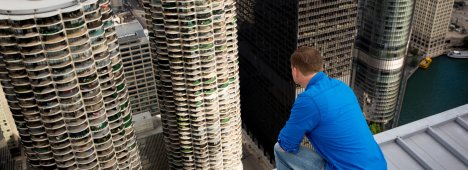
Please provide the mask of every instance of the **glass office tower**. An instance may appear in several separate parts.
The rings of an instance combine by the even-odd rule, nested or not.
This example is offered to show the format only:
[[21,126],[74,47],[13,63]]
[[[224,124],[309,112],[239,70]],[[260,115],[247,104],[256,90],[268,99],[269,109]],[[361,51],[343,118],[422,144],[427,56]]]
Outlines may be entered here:
[[358,26],[358,30],[355,53],[356,57],[356,62],[354,82],[354,89],[369,125],[376,126],[383,130],[391,128],[397,107],[405,59],[410,33],[413,5],[414,1],[410,0],[363,0],[359,2]]
[[238,0],[239,21],[241,81],[241,95],[243,118],[244,125],[254,139],[258,140],[259,145],[273,158],[273,146],[277,141],[277,136],[289,116],[291,107],[296,97],[303,89],[296,86],[292,80],[291,73],[290,57],[297,47],[308,46],[317,48],[322,54],[324,61],[324,70],[329,76],[340,80],[349,85],[351,81],[354,42],[356,34],[357,1],[353,0],[327,1],[319,0]]

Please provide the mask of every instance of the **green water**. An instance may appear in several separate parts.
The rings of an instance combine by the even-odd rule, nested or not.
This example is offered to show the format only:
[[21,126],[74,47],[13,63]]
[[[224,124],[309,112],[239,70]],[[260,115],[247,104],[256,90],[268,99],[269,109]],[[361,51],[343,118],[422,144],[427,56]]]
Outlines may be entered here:
[[411,77],[408,81],[403,102],[402,110],[400,116],[399,125],[401,125],[427,117],[468,103],[468,59],[453,59],[444,55],[433,59],[431,66],[427,70],[418,69]]

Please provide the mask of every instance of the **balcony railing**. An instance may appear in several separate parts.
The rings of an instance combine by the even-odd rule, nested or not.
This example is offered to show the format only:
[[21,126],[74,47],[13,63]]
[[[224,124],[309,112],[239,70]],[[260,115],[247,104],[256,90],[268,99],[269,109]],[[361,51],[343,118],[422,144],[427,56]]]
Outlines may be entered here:
[[61,31],[62,31],[63,28],[61,24],[57,24],[59,25],[55,25],[47,27],[41,27],[39,30],[40,33],[43,34],[48,35],[57,33]]
[[82,138],[89,135],[89,129],[86,129],[80,132],[74,133],[69,133],[71,138],[77,139]]

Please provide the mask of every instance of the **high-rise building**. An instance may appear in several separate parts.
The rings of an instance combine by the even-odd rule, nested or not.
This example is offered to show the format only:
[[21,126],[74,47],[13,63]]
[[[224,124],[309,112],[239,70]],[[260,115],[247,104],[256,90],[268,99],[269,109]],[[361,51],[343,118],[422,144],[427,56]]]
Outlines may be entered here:
[[10,150],[11,154],[19,154],[20,149],[19,146],[19,135],[13,118],[3,91],[0,87],[0,135],[2,135],[7,144],[8,149]]
[[277,136],[289,116],[290,110],[297,94],[301,93],[303,88],[296,88],[291,76],[290,56],[297,47],[304,46],[316,47],[322,54],[324,61],[324,71],[330,76],[341,80],[347,84],[351,82],[353,50],[356,28],[357,1],[353,0],[332,1],[310,0],[299,1],[295,0],[286,1],[282,0],[239,0],[237,4],[239,13],[240,57],[242,102],[243,120],[246,128],[272,158],[273,145],[277,142]]
[[117,37],[112,20],[112,11],[109,5],[109,0],[19,0],[13,1],[1,0],[0,10],[0,80],[17,127],[30,165],[35,169],[141,169],[138,148],[132,126],[131,114],[121,59],[118,49]]
[[173,1],[145,0],[144,5],[152,50],[153,61],[156,72],[158,99],[162,121],[164,138],[168,157],[169,165],[172,169],[226,169],[241,168],[242,148],[238,67],[237,60],[237,37],[235,0],[217,0],[209,1],[199,0]]
[[433,0],[429,1],[425,0],[415,0],[413,21],[412,24],[412,28],[410,48],[418,51],[418,53],[428,56],[434,57],[443,54],[445,50],[445,37],[448,30],[449,25],[454,2],[454,0]]
[[118,40],[126,79],[132,112],[134,114],[149,112],[154,115],[158,113],[157,100],[156,87],[153,67],[150,53],[149,40],[147,35],[145,35],[142,25],[136,20],[131,22],[119,24],[115,26],[117,33]]
[[405,57],[409,41],[413,4],[413,0],[398,0],[394,1],[384,0],[361,0],[359,5],[358,26],[358,34],[356,40],[356,48],[355,52],[356,58],[356,64],[353,88],[356,95],[367,120],[369,124],[373,126],[377,125],[382,129],[386,129],[391,128],[398,103],[400,87],[404,69]]

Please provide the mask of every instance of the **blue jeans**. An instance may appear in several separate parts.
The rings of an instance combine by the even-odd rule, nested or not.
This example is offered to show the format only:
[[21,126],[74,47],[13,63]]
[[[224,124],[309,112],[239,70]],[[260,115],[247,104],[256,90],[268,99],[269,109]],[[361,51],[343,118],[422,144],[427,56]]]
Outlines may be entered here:
[[292,153],[288,153],[282,150],[282,149],[277,142],[274,147],[274,150],[276,166],[277,170],[321,170],[325,169],[325,160],[318,154],[313,150],[302,146],[301,145],[298,152],[294,154]]

